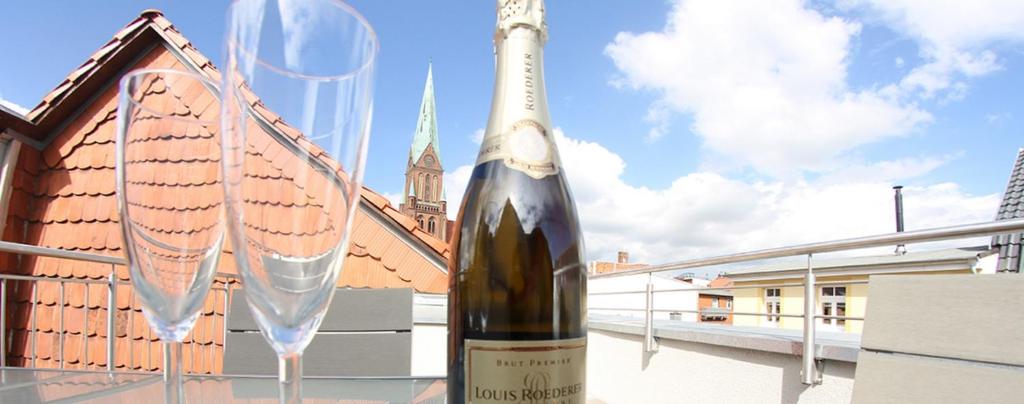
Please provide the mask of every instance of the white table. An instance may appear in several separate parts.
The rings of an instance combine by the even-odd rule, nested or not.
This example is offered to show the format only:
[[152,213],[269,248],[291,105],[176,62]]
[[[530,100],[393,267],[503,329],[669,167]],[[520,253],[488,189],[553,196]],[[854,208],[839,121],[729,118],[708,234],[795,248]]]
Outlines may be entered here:
[[[164,393],[162,375],[151,373],[109,372],[12,368],[0,369],[0,403],[127,403],[162,404]],[[303,402],[325,403],[344,402],[443,403],[445,399],[445,379],[401,377],[387,378],[307,378],[303,380]],[[278,384],[274,377],[188,375],[184,383],[185,403],[278,402]]]

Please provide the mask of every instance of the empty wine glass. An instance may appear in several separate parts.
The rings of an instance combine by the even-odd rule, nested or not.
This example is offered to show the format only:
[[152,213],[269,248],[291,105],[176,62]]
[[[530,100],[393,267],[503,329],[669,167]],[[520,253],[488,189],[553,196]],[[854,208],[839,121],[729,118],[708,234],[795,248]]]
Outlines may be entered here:
[[229,230],[249,307],[265,338],[280,358],[279,380],[282,402],[301,399],[301,354],[316,332],[333,295],[348,246],[348,236],[359,195],[372,112],[372,88],[378,43],[373,29],[366,20],[347,4],[333,0],[238,0],[229,7],[223,80],[224,171]]
[[212,283],[220,255],[224,234],[219,107],[216,84],[197,74],[175,70],[154,69],[129,72],[121,81],[117,126],[116,177],[118,206],[133,287],[143,306],[143,312],[153,330],[165,344],[164,372],[169,402],[180,401],[182,340],[194,325]]

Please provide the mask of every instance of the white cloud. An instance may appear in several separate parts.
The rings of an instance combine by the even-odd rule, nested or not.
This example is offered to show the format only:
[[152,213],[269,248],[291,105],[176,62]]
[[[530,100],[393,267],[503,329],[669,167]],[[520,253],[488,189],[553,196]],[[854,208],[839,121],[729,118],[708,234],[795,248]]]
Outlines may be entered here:
[[846,79],[851,38],[860,32],[860,24],[837,17],[826,17],[797,0],[774,2],[732,2],[709,0],[679,0],[669,14],[667,25],[662,32],[620,33],[604,50],[624,76],[612,84],[657,91],[661,96],[651,109],[664,108],[694,115],[693,131],[703,139],[703,145],[717,159],[730,159],[768,174],[785,175],[804,170],[818,171],[832,169],[836,157],[856,146],[890,137],[906,135],[932,118],[929,114],[880,90],[850,90]]
[[896,67],[900,68],[904,66],[905,62],[905,60],[901,57],[897,57],[894,59],[894,63]]
[[[597,143],[570,138],[555,129],[559,150],[577,206],[585,236],[589,259],[612,260],[619,249],[629,250],[634,261],[657,263],[770,247],[890,232],[894,230],[891,181],[908,179],[925,173],[957,156],[913,158],[869,165],[814,182],[747,182],[727,178],[712,172],[697,172],[681,176],[664,189],[655,189],[629,184],[622,179],[627,165],[620,156]],[[966,193],[955,184],[941,183],[904,188],[907,229],[916,229],[991,220],[999,203],[998,195],[975,196]],[[471,170],[469,165],[458,168],[446,177],[450,207],[456,211]],[[844,182],[835,182],[841,175]]]
[[1012,118],[1012,114],[1006,112],[1001,113],[990,113],[985,115],[986,122],[993,125],[1002,123],[1007,121]]
[[454,170],[445,172],[443,179],[447,200],[448,219],[455,220],[461,205],[462,197],[464,193],[473,169],[474,165],[464,165],[458,167]]
[[917,41],[920,55],[926,62],[915,68],[901,81],[900,86],[904,91],[915,92],[926,98],[947,90],[962,93],[965,85],[957,78],[969,78],[984,75],[1002,68],[993,49],[1003,44],[1024,42],[1024,3],[1016,0],[934,1],[926,0],[853,0],[844,3],[845,8],[860,8],[879,18],[886,24]]
[[[621,179],[626,165],[619,156],[598,144],[560,136],[559,147],[579,209],[591,258],[612,259],[616,250],[628,249],[639,259],[654,263],[769,247],[889,232],[893,231],[892,182],[849,174],[847,182],[745,182],[727,178],[713,172],[698,172],[678,177],[668,188],[660,189],[634,186]],[[975,196],[966,194],[953,183],[906,187],[907,227],[913,229],[991,220],[999,201],[997,195]],[[889,179],[904,179],[925,173],[949,159],[922,158],[875,165],[875,171],[888,172]]]
[[485,132],[484,128],[478,128],[478,129],[474,131],[470,136],[469,134],[469,139],[474,143],[479,145],[480,143],[481,145]]
[[671,109],[664,105],[652,105],[648,110],[647,114],[644,118],[645,121],[653,125],[646,136],[645,141],[649,143],[653,143],[668,133],[671,114]]
[[889,183],[921,176],[956,159],[963,157],[964,153],[958,153],[941,156],[911,157],[892,160],[875,162],[871,163],[849,162],[844,163],[842,168],[824,173],[816,182],[820,184],[833,184],[865,182],[878,182]]

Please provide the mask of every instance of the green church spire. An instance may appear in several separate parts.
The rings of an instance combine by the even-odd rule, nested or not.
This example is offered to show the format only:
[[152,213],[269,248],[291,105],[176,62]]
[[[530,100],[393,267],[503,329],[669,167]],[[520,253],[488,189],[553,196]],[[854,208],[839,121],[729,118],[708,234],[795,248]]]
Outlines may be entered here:
[[428,65],[428,73],[422,98],[419,116],[410,152],[410,157],[413,163],[417,162],[428,145],[432,145],[438,160],[439,165],[441,161],[438,137],[436,110],[432,75],[432,63]]

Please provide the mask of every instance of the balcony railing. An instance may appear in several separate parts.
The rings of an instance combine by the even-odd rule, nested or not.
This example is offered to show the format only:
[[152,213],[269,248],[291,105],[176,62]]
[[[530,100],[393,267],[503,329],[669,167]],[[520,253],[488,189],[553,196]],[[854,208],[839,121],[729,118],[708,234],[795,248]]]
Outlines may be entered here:
[[[25,359],[34,369],[37,364],[37,350],[40,328],[38,324],[39,287],[41,283],[57,283],[59,296],[57,303],[58,310],[56,351],[53,360],[59,362],[59,369],[65,369],[65,341],[69,338],[82,338],[80,356],[88,364],[90,344],[88,332],[82,332],[80,336],[67,335],[65,327],[65,292],[69,285],[82,285],[84,294],[82,307],[68,309],[82,311],[84,321],[82,329],[89,330],[89,312],[102,309],[90,307],[90,285],[102,285],[106,292],[106,300],[104,310],[106,310],[106,366],[108,371],[114,371],[116,364],[116,328],[118,324],[117,285],[130,285],[130,282],[117,279],[116,267],[127,265],[127,261],[123,258],[0,241],[0,252],[47,257],[110,265],[111,273],[103,279],[55,278],[51,277],[8,274],[0,274],[0,339],[0,368],[7,366],[9,342],[7,318],[9,286],[11,282],[23,282],[31,288],[31,307],[28,316],[29,326],[28,351]],[[212,287],[208,299],[213,298],[215,293],[222,293],[225,314],[229,305],[232,286],[229,282],[222,287]],[[131,340],[139,336],[134,334],[136,316],[132,315],[127,318],[126,339]],[[147,364],[153,364],[152,346],[147,346]],[[222,278],[236,278],[231,274],[217,274]],[[132,350],[129,361],[134,363],[134,350]],[[140,307],[134,300],[130,307]],[[159,341],[151,341],[147,344],[159,344]],[[211,349],[209,355],[217,354]]]
[[[863,321],[863,317],[817,315],[734,312],[727,309],[716,309],[691,310],[653,307],[653,298],[656,293],[705,291],[710,290],[734,290],[752,288],[804,286],[804,313],[815,313],[815,287],[828,285],[868,283],[866,281],[816,282],[812,258],[814,254],[892,245],[989,236],[1013,233],[1024,233],[1024,219],[974,224],[784,247],[684,261],[619,272],[591,275],[590,280],[633,275],[648,275],[647,290],[603,292],[595,292],[590,295],[643,294],[646,302],[645,308],[590,307],[593,311],[611,310],[644,311],[645,334],[642,342],[645,352],[654,352],[653,321],[654,313],[691,313],[701,316],[722,315],[803,318],[802,383],[813,384],[818,381],[815,353],[815,319],[834,319]],[[776,285],[738,286],[714,288],[694,288],[654,290],[651,280],[652,273],[801,255],[807,255],[807,267],[802,284],[792,282]],[[32,367],[35,367],[35,353],[38,329],[36,322],[39,282],[57,282],[60,289],[59,307],[64,308],[64,288],[71,284],[104,285],[106,290],[107,336],[114,336],[117,323],[117,286],[129,284],[116,278],[116,267],[127,265],[123,258],[41,247],[0,241],[0,252],[49,257],[111,265],[111,274],[105,279],[79,279],[0,274],[0,313],[7,313],[9,282],[31,282],[32,303],[30,319],[31,338],[29,342]],[[0,315],[0,368],[6,366],[8,341],[6,315]],[[59,342],[57,357],[60,367],[64,367],[64,314],[62,308],[58,322]],[[113,371],[116,364],[116,338],[106,338],[107,371]],[[224,293],[223,310],[227,316],[233,286],[229,283],[223,287],[211,289],[211,293]],[[90,311],[89,304],[85,304],[80,310]],[[128,338],[132,338],[132,327],[128,327]],[[74,338],[88,338],[87,332]],[[233,279],[234,275],[218,274]],[[82,349],[89,350],[87,342]],[[82,356],[88,358],[87,350]]]
[[[688,260],[623,271],[590,275],[588,279],[598,279],[648,274],[647,290],[596,292],[589,295],[615,295],[644,294],[645,308],[641,309],[612,307],[590,307],[591,311],[644,311],[644,326],[643,349],[645,353],[656,351],[656,342],[653,335],[654,314],[658,312],[704,314],[699,310],[688,310],[676,308],[654,308],[653,300],[655,293],[682,292],[694,292],[710,290],[733,290],[749,288],[765,288],[803,286],[803,314],[793,314],[730,312],[733,316],[751,316],[797,318],[803,318],[801,382],[810,386],[821,382],[815,354],[816,321],[829,319],[863,321],[864,317],[806,314],[815,312],[816,288],[825,285],[835,285],[864,284],[868,281],[816,282],[813,260],[815,254],[906,244],[991,236],[1024,232],[1024,219],[990,222],[871,236],[790,246]],[[802,283],[789,283],[774,285],[741,286],[710,288],[687,288],[655,290],[652,277],[653,273],[749,262],[766,259],[802,256],[806,256],[807,264]]]

